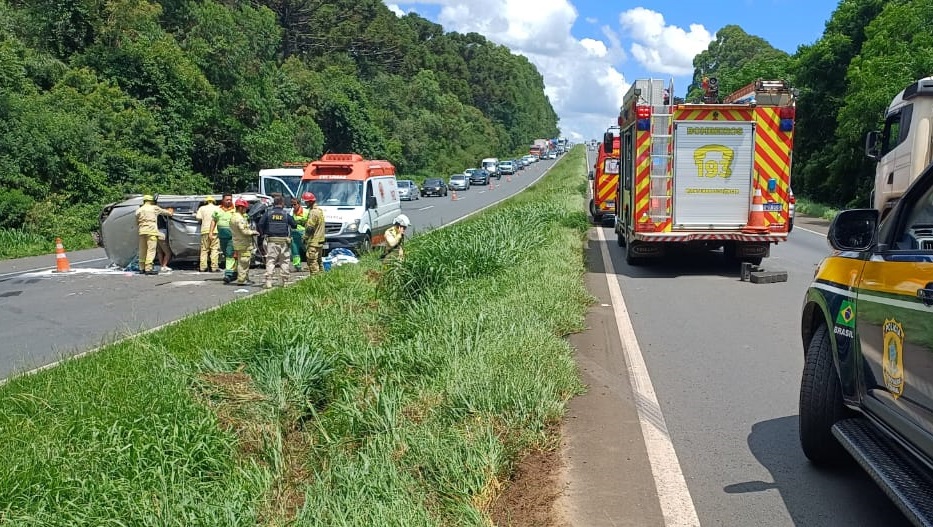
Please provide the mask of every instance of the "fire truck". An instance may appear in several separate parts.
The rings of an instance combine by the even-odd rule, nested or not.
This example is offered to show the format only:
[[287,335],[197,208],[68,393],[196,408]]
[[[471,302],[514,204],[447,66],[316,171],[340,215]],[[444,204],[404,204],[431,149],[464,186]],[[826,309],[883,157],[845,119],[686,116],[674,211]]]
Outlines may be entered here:
[[720,100],[716,78],[704,83],[703,103],[678,103],[672,99],[673,81],[666,88],[662,79],[635,80],[624,97],[618,120],[621,137],[619,159],[621,174],[616,194],[616,231],[619,246],[625,248],[626,260],[631,266],[682,249],[723,249],[726,259],[757,264],[770,254],[771,245],[787,240],[789,229],[790,182],[795,110],[795,91],[783,81],[757,80]]
[[620,139],[618,127],[609,127],[604,139],[611,145],[610,149],[599,147],[597,154],[597,158],[592,170],[589,174],[589,178],[592,182],[591,191],[592,198],[589,204],[590,212],[594,223],[598,224],[608,220],[615,220],[617,192],[619,184],[619,157]]

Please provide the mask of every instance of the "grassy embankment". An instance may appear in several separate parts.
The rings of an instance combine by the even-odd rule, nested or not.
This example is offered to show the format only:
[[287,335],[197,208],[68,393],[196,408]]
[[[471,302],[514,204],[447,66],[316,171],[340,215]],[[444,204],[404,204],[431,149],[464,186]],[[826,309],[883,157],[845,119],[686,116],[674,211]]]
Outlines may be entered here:
[[795,207],[795,213],[803,214],[808,216],[820,218],[828,220],[832,220],[840,210],[827,205],[821,204],[804,199],[798,198]]
[[468,221],[411,239],[404,263],[384,270],[373,257],[268,294],[247,298],[29,377],[16,377],[0,389],[0,524],[23,526],[154,525],[295,525],[486,525],[489,508],[522,451],[554,445],[553,427],[563,414],[566,402],[581,389],[566,334],[581,329],[589,297],[583,286],[583,235],[588,226],[583,207],[583,149],[575,149],[532,189]]
[[[55,238],[21,229],[8,229],[0,228],[0,259],[17,258],[47,254],[55,254]],[[64,248],[69,251],[91,248],[95,246],[94,241],[90,234],[67,234],[62,236]]]

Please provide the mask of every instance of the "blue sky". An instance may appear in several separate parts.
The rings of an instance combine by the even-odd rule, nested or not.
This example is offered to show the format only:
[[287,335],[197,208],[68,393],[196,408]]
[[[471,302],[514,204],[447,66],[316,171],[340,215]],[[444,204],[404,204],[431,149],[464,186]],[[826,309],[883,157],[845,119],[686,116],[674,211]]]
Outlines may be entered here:
[[692,58],[705,48],[718,30],[728,24],[738,25],[749,33],[763,38],[777,48],[793,54],[799,45],[811,44],[821,36],[826,22],[838,5],[839,0],[662,0],[628,1],[606,0],[383,0],[397,14],[413,11],[444,26],[447,31],[476,32],[529,58],[544,77],[546,92],[560,119],[563,134],[576,140],[599,137],[614,120],[625,91],[633,80],[652,77],[674,80],[676,95],[684,95],[692,75]]

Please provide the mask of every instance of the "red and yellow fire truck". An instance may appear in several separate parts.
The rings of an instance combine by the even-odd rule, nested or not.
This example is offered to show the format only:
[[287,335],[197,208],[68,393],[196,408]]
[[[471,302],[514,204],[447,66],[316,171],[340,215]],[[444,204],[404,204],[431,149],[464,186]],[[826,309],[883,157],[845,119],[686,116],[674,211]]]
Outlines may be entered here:
[[607,132],[603,140],[612,145],[611,149],[604,148],[601,144],[598,150],[596,161],[590,174],[592,199],[590,200],[589,207],[594,223],[600,223],[609,219],[614,219],[617,189],[619,184],[619,158],[620,138],[617,127],[611,127]]
[[673,86],[666,88],[661,80],[636,80],[625,96],[618,121],[621,133],[620,160],[621,174],[616,194],[616,230],[619,245],[625,247],[627,263],[636,264],[647,258],[658,257],[678,248],[723,249],[727,259],[758,264],[769,255],[771,245],[787,240],[789,221],[789,199],[796,93],[783,81],[756,81],[719,101],[715,79],[707,84],[703,103],[679,104],[671,100]]

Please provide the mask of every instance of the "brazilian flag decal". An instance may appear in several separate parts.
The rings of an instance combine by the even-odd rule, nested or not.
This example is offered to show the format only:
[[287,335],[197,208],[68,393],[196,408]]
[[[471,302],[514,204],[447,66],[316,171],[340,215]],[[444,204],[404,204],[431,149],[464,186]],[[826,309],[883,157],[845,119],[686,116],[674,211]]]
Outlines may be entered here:
[[855,309],[851,302],[847,300],[843,300],[835,322],[837,325],[852,328],[854,327]]

